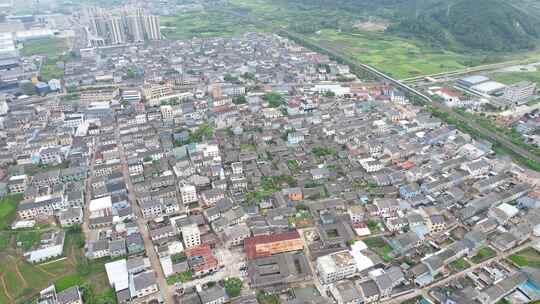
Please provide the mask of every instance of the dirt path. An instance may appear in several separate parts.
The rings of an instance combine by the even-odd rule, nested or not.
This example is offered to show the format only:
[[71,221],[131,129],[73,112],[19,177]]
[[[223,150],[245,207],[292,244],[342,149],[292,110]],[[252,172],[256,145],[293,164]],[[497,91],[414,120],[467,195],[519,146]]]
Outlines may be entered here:
[[43,272],[44,273],[54,278],[55,277],[56,277],[58,276],[54,274],[50,272],[49,272],[46,270],[40,265],[39,264],[36,268]]
[[5,292],[5,295],[9,298],[10,302],[13,302],[14,300],[12,296],[9,292],[6,284],[4,278],[3,274],[1,277],[0,275],[0,280],[2,283],[3,288]]
[[14,267],[15,271],[19,277],[21,281],[22,281],[25,288],[28,287],[28,284],[24,277],[21,273],[18,267],[17,261],[14,261],[12,257],[10,258],[14,264]]
[[70,248],[70,253],[68,255],[67,259],[71,266],[76,267],[76,262],[74,256],[75,258],[75,249],[72,245]]

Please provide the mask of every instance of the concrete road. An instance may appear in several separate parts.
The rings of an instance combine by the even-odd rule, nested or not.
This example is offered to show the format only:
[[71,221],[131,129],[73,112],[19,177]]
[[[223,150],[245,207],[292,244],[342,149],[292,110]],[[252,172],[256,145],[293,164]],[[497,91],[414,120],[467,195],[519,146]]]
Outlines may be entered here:
[[322,297],[331,302],[332,302],[332,300],[328,298],[327,293],[326,294],[327,289],[320,281],[315,267],[314,265],[315,261],[312,260],[310,251],[309,246],[310,242],[306,239],[305,233],[310,231],[314,231],[317,229],[313,228],[307,228],[303,229],[298,229],[298,231],[301,237],[304,242],[304,251],[305,255],[308,260],[308,264],[312,273],[313,281],[313,282],[315,286],[318,290]]
[[86,180],[85,190],[84,197],[85,202],[83,214],[84,220],[83,218],[82,230],[84,234],[87,241],[93,240],[89,226],[89,218],[90,214],[89,209],[90,202],[92,198],[92,193],[91,189],[92,181],[94,170],[96,153],[97,137],[93,137],[93,142],[90,159],[89,175]]
[[136,199],[134,188],[129,173],[126,154],[123,147],[118,127],[117,126],[115,133],[123,169],[124,180],[128,189],[128,195],[134,214],[136,218],[135,221],[142,236],[144,242],[146,253],[150,261],[152,267],[156,274],[159,288],[165,303],[170,304],[174,304],[173,293],[166,281],[164,273],[161,266],[160,261],[150,237],[145,220],[142,215],[142,213]]

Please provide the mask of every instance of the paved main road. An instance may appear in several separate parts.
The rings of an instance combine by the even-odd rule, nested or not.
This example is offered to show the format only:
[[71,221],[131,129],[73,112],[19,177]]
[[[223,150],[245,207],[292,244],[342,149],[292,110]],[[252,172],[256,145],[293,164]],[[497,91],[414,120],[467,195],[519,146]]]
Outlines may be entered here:
[[133,185],[129,173],[127,158],[122,143],[118,126],[115,131],[116,140],[120,154],[120,158],[124,177],[128,190],[128,196],[134,213],[136,218],[135,220],[139,230],[143,238],[145,247],[146,253],[150,261],[151,265],[157,276],[157,281],[161,293],[166,304],[174,304],[173,293],[167,284],[165,276],[161,266],[160,261],[150,237],[145,220],[136,199]]

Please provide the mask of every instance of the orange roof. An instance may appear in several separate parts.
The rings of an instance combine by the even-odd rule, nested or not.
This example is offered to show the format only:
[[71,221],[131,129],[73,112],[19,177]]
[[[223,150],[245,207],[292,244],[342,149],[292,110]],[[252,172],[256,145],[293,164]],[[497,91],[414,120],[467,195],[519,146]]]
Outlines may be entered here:
[[536,198],[540,198],[540,191],[532,191],[534,192],[530,192],[529,195],[531,197]]
[[300,236],[297,230],[293,231],[279,234],[269,235],[261,235],[250,237],[244,240],[244,247],[247,257],[251,260],[257,258],[256,246],[260,244],[265,244],[279,242],[296,239],[300,239]]
[[187,258],[197,257],[201,257],[203,262],[196,265],[192,265],[193,270],[196,272],[200,272],[206,269],[212,269],[218,267],[218,259],[214,256],[210,247],[208,244],[202,244],[185,250]]
[[438,90],[439,92],[447,95],[453,97],[459,97],[462,95],[457,92],[452,90],[451,90],[447,88],[442,88]]
[[412,168],[415,167],[415,164],[409,161],[404,162],[401,166],[402,168],[407,169],[407,170]]

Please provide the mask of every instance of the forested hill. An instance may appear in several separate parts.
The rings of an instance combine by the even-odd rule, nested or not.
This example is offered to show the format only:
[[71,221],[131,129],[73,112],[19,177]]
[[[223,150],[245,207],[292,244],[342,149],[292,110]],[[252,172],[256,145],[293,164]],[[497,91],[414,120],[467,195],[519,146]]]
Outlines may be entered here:
[[537,16],[511,4],[506,0],[454,0],[452,1],[435,1],[430,5],[424,6],[422,11],[415,16],[402,16],[400,21],[391,26],[388,30],[392,32],[419,37],[434,43],[445,45],[456,42],[470,48],[494,51],[508,51],[531,48],[535,46],[540,35],[540,18]]
[[[296,12],[307,17],[300,20],[288,20],[293,30],[315,30],[328,27],[328,24],[336,24],[341,28],[345,27],[343,20],[351,20],[356,16],[360,18],[368,16],[378,17],[390,21],[392,25],[388,28],[389,32],[396,34],[418,38],[431,44],[446,48],[487,50],[492,51],[507,51],[528,49],[537,45],[540,37],[540,5],[532,6],[531,2],[540,3],[536,0],[268,0],[283,7],[290,12]],[[320,20],[314,20],[316,16],[329,16]],[[340,20],[335,14],[342,16]]]

